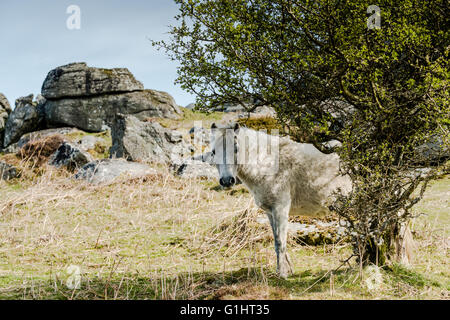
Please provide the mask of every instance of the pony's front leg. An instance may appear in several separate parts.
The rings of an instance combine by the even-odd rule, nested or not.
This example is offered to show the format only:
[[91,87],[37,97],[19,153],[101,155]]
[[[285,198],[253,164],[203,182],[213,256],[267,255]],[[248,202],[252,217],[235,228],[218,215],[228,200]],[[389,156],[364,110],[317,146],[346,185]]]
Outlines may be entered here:
[[277,272],[282,278],[286,278],[293,273],[291,264],[290,259],[287,252],[287,242],[288,224],[288,220],[290,208],[290,198],[289,201],[284,201],[278,204],[274,205],[269,215],[269,220],[271,224],[273,232],[274,237],[275,249],[277,256]]

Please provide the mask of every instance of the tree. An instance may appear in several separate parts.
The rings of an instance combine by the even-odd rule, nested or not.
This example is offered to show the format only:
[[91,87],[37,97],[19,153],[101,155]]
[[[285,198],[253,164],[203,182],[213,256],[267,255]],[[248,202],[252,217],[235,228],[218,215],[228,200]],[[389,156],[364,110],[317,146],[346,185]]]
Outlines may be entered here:
[[[179,62],[177,83],[198,97],[197,104],[206,109],[228,102],[240,103],[246,108],[248,99],[258,102],[252,106],[269,105],[276,109],[279,121],[285,125],[288,134],[298,141],[312,143],[323,152],[338,152],[342,161],[342,173],[350,175],[355,186],[350,195],[337,195],[337,201],[331,208],[345,220],[354,239],[354,248],[362,263],[370,262],[383,264],[396,253],[394,249],[401,236],[402,224],[411,217],[411,207],[420,200],[429,180],[449,171],[448,162],[438,158],[430,170],[419,169],[429,165],[429,159],[424,159],[416,147],[437,138],[446,149],[449,145],[449,72],[448,63],[450,43],[447,0],[383,0],[378,2],[378,7],[370,6],[373,1],[307,0],[175,0],[179,6],[178,25],[170,28],[171,42],[153,42],[165,50],[172,59]],[[330,148],[324,143],[333,139],[340,141],[340,147]],[[381,24],[372,28],[374,19],[381,18]]]

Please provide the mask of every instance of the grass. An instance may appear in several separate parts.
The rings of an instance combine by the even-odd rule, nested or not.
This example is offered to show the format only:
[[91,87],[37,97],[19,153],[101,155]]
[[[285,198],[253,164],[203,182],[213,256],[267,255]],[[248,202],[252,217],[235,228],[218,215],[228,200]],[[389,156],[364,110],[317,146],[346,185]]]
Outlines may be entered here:
[[[161,165],[155,166],[157,174],[134,180],[122,179],[113,184],[96,186],[73,180],[70,173],[48,167],[44,158],[38,165],[14,155],[3,155],[0,159],[18,166],[22,174],[21,178],[6,182],[0,180],[0,299],[448,299],[450,289],[448,252],[450,213],[450,177],[433,182],[423,200],[414,209],[418,217],[412,221],[411,227],[417,243],[415,262],[409,267],[394,264],[382,269],[366,269],[361,271],[354,261],[342,263],[352,252],[347,243],[328,244],[320,246],[301,245],[290,239],[289,250],[295,273],[285,281],[275,275],[276,261],[271,232],[268,227],[256,223],[255,218],[262,213],[254,204],[251,196],[243,186],[239,185],[230,190],[223,190],[217,182],[175,177],[169,169]],[[199,120],[206,129],[214,122],[228,120],[222,113],[207,114],[186,109],[181,120],[159,119],[162,125],[186,133]],[[75,132],[67,135],[68,140],[77,141],[86,135],[93,135],[99,139],[99,148],[94,150],[94,158],[106,157],[111,138],[108,132],[94,134]],[[73,270],[79,270],[80,289],[69,289],[75,277]]]
[[76,142],[80,141],[84,137],[88,136],[92,136],[96,138],[96,142],[93,149],[91,149],[88,151],[94,159],[101,159],[109,157],[109,148],[112,144],[112,140],[110,131],[105,131],[97,133],[90,133],[79,130],[75,130],[74,132],[64,135],[68,138],[68,140],[72,142]]
[[180,131],[187,131],[191,129],[196,123],[200,123],[204,128],[209,128],[212,123],[223,120],[226,120],[227,117],[221,112],[213,112],[207,113],[199,111],[182,108],[183,113],[180,119],[173,120],[175,119],[157,118],[158,122],[164,127],[172,129],[176,129]]
[[[416,211],[426,213],[417,218],[412,225],[417,242],[417,258],[411,267],[394,265],[379,271],[381,282],[376,288],[369,289],[367,283],[372,276],[351,263],[342,265],[342,260],[351,255],[351,248],[346,244],[333,244],[321,246],[302,246],[290,240],[289,249],[294,266],[294,275],[285,281],[275,275],[276,260],[270,232],[267,227],[256,224],[254,217],[260,214],[249,194],[241,185],[232,190],[220,190],[215,182],[177,178],[166,168],[160,166],[156,175],[130,181],[125,179],[106,186],[93,186],[71,179],[69,173],[46,168],[36,177],[0,183],[0,298],[5,299],[348,299],[448,299],[450,287],[448,266],[449,178],[442,179],[432,184]],[[79,289],[68,289],[67,282],[73,278],[67,269],[73,265],[80,268],[81,285]]]

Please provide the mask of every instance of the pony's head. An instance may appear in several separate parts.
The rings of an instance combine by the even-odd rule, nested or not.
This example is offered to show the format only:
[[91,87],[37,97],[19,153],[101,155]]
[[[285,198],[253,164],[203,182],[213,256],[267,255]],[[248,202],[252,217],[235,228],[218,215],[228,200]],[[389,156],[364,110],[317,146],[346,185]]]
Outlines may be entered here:
[[226,187],[231,187],[237,182],[237,162],[238,158],[237,155],[239,148],[237,136],[240,128],[238,123],[222,127],[218,127],[214,122],[211,127],[212,137],[211,144],[213,161],[219,172],[219,181],[221,186]]

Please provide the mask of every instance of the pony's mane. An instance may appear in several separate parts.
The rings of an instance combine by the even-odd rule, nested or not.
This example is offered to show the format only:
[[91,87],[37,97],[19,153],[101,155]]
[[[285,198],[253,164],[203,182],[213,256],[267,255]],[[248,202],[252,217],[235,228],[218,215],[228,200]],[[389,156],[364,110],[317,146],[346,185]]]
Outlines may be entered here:
[[[245,136],[253,137],[256,138],[260,138],[260,137],[272,139],[277,139],[280,146],[285,144],[292,143],[292,142],[289,138],[277,135],[273,135],[268,133],[267,131],[259,130],[255,130],[251,128],[245,127],[244,126],[240,128]],[[241,133],[238,134],[241,135]]]
[[[245,147],[249,152],[256,152],[258,149],[257,144],[262,142],[263,143],[270,141],[274,142],[280,147],[293,142],[288,138],[270,134],[266,131],[262,130],[256,130],[243,126],[241,126],[237,135],[238,139],[248,139],[248,145],[246,142]],[[232,122],[224,125],[216,126],[213,130],[217,130],[223,134],[228,130],[233,130],[236,123]]]

